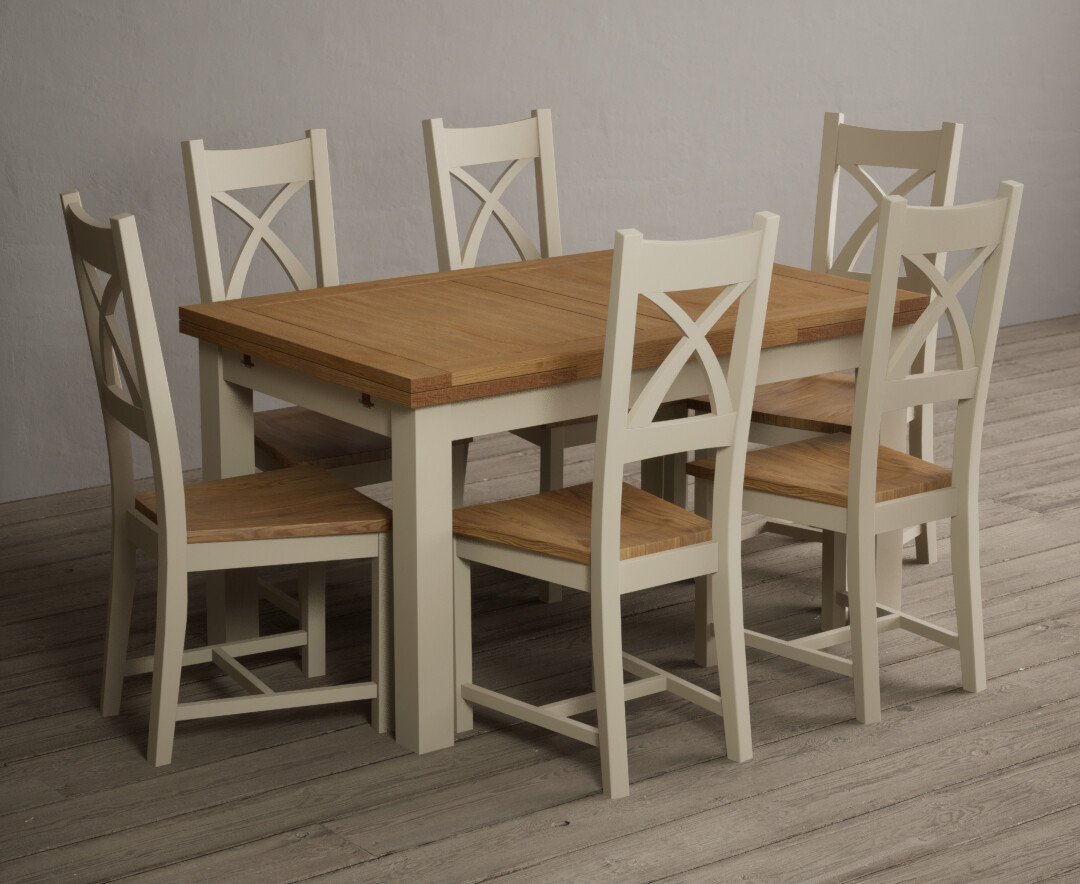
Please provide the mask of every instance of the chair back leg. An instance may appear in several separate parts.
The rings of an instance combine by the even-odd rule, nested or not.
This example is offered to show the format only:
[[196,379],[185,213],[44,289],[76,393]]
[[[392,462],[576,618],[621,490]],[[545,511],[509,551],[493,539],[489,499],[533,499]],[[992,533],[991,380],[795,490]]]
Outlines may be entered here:
[[188,606],[188,576],[182,565],[174,565],[162,550],[159,555],[155,647],[148,752],[148,760],[154,766],[164,766],[171,762],[177,715]]
[[114,716],[118,714],[121,700],[129,640],[134,591],[136,548],[126,535],[126,513],[119,513],[114,520],[111,559],[111,583],[108,607],[105,644],[106,648],[102,684],[101,709],[104,716]]
[[601,586],[591,587],[591,623],[593,658],[593,673],[597,698],[597,708],[603,791],[608,798],[626,797],[629,793],[628,752],[627,747],[621,623],[621,598],[615,586],[606,593]]

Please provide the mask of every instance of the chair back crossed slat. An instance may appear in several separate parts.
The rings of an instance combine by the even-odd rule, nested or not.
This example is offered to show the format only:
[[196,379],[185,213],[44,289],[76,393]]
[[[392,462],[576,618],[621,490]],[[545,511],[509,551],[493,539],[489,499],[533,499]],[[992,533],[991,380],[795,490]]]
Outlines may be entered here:
[[[620,559],[621,490],[625,463],[703,447],[717,448],[717,491],[714,497],[714,537],[720,536],[733,513],[741,508],[741,479],[779,219],[771,213],[758,213],[751,230],[729,236],[693,242],[671,243],[646,241],[638,231],[627,230],[617,233],[601,393],[604,408],[599,416],[592,516],[592,568],[609,567]],[[639,299],[643,298],[662,309],[683,334],[638,392],[632,388],[633,348]],[[655,420],[658,411],[682,372],[695,364],[704,375],[711,411],[672,420]],[[725,372],[708,337],[718,322],[732,310],[736,311],[732,347]],[[716,295],[695,321],[668,292],[719,288]],[[605,585],[594,577],[593,587]]]
[[[186,542],[186,520],[180,450],[165,368],[134,216],[126,214],[113,217],[108,225],[94,220],[84,211],[78,191],[61,195],[75,271],[105,424],[114,496],[119,496],[129,508],[134,502],[134,474],[129,431],[148,443],[154,470],[160,537],[172,537],[177,545]],[[127,336],[117,316],[117,309],[123,301]]]
[[[939,130],[917,131],[895,131],[864,128],[844,124],[843,113],[827,113],[825,120],[811,266],[813,270],[865,280],[869,280],[869,274],[855,271],[854,266],[878,227],[879,208],[887,196],[907,196],[922,182],[933,177],[930,205],[936,206],[951,205],[953,201],[963,126],[946,122]],[[841,171],[846,172],[863,188],[873,201],[873,206],[837,252],[835,248],[837,204]],[[912,172],[889,192],[868,172],[868,168],[908,169]],[[911,288],[906,282],[902,287]]]
[[[873,480],[882,415],[904,406],[955,399],[960,402],[953,442],[953,482],[971,488],[977,481],[977,461],[990,372],[1011,256],[1022,188],[1017,182],[1003,181],[995,198],[966,206],[933,208],[911,207],[902,197],[888,196],[882,210],[881,246],[876,250],[873,277],[857,382],[849,499],[861,493],[871,505],[876,484]],[[901,258],[925,275],[931,300],[923,316],[894,343],[892,324]],[[956,368],[930,371],[912,370],[921,345],[934,331],[945,316],[955,342]],[[970,323],[959,294],[981,272]],[[951,277],[940,271],[948,252],[970,252]],[[931,263],[929,253],[940,255],[940,264]]]
[[[554,146],[550,109],[537,109],[529,119],[486,127],[451,129],[445,127],[441,118],[426,120],[423,125],[439,266],[442,271],[475,266],[480,245],[489,222],[493,218],[498,222],[523,260],[562,255],[554,164]],[[511,214],[503,201],[506,190],[531,161],[534,165],[539,219],[539,245],[535,244],[519,221]],[[481,201],[463,242],[460,241],[451,180],[457,180]],[[489,189],[464,168],[490,163],[508,163]]]
[[[289,143],[237,150],[206,150],[202,139],[182,143],[201,293],[204,302],[236,298],[242,294],[254,255],[261,244],[267,247],[297,290],[338,284],[339,279],[329,175],[329,162],[325,129],[313,129],[303,139]],[[306,183],[309,189],[315,247],[315,274],[311,273],[270,226],[282,208]],[[223,273],[213,203],[220,204],[250,228],[226,278]],[[260,213],[253,212],[230,192],[264,185],[280,187]]]

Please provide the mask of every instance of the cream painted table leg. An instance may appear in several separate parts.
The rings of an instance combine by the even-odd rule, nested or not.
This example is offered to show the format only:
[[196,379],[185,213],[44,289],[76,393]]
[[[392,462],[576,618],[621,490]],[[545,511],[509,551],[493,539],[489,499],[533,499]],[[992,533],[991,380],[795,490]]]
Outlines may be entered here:
[[[212,343],[200,342],[199,348],[202,437],[202,470],[204,480],[249,474],[255,472],[252,405],[252,391],[224,380],[220,348]],[[217,642],[257,636],[259,631],[258,608],[258,586],[251,571],[210,572],[206,577],[207,611],[207,626],[209,642]]]
[[419,754],[451,746],[454,740],[454,690],[452,498],[452,467],[450,406],[436,406],[414,409],[395,406],[391,413],[393,500],[393,550],[395,737],[401,745]]

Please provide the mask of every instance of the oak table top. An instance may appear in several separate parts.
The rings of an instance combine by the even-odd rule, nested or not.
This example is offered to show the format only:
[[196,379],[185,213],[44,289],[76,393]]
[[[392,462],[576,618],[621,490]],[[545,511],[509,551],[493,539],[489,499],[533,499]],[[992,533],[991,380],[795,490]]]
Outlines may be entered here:
[[[181,307],[179,330],[198,339],[315,376],[396,404],[414,408],[560,384],[600,375],[613,253],[609,250],[547,259],[269,295]],[[776,264],[773,276],[763,346],[767,348],[855,334],[862,329],[867,297],[867,283]],[[642,302],[635,345],[635,366],[658,365],[682,333],[650,302]],[[914,322],[928,303],[927,296],[900,291],[897,298],[896,325]],[[733,315],[722,319],[709,337],[718,353],[729,350]],[[694,317],[710,299],[709,291],[672,294]]]

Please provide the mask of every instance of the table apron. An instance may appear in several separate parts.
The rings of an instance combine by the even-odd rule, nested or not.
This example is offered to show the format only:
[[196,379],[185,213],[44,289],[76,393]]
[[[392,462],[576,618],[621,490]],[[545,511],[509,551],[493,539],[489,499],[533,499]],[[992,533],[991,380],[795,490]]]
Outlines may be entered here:
[[226,381],[260,392],[386,436],[391,434],[391,408],[388,402],[372,398],[363,401],[361,392],[260,359],[248,366],[240,354],[234,351],[221,349],[223,377]]

